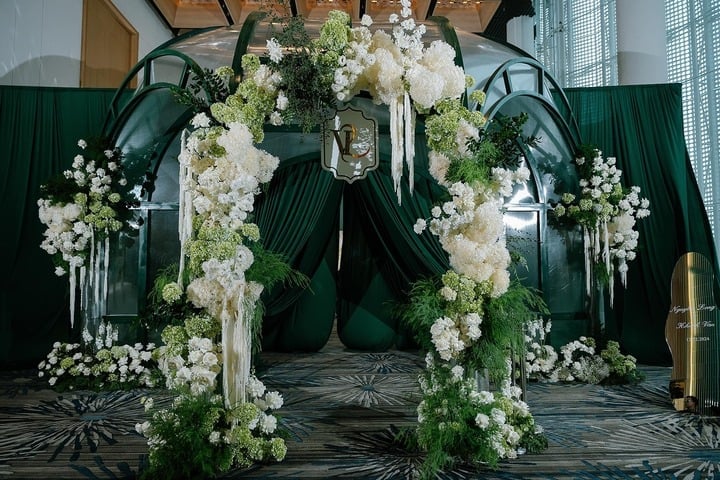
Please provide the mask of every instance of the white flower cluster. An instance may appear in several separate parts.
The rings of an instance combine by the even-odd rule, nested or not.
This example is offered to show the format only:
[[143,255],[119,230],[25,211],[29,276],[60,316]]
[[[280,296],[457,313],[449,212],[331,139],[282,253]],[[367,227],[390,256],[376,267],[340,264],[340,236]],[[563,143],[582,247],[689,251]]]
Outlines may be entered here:
[[483,335],[480,326],[482,322],[482,318],[477,312],[472,312],[461,316],[454,320],[446,316],[436,319],[431,328],[431,339],[439,355],[443,360],[448,361],[455,359],[468,347]]
[[539,318],[526,324],[525,340],[526,344],[526,370],[528,378],[542,381],[557,382],[561,381],[566,382],[578,381],[588,383],[597,384],[605,381],[609,378],[616,382],[627,382],[629,378],[636,376],[636,359],[631,355],[622,355],[617,342],[610,341],[602,352],[596,353],[594,338],[582,336],[577,340],[572,341],[560,348],[560,354],[550,345],[545,345],[545,340],[551,329],[550,321],[545,323]]
[[528,181],[530,177],[530,172],[528,168],[524,166],[521,166],[514,170],[510,170],[497,167],[493,168],[491,173],[494,184],[494,190],[504,197],[508,197],[512,195],[515,185],[524,183]]
[[95,351],[105,348],[110,348],[118,341],[119,335],[119,329],[108,322],[102,321],[98,324],[97,333],[95,337],[92,336],[87,327],[83,328],[82,335],[83,342],[87,346],[94,347]]
[[[591,370],[605,364],[601,358],[597,357],[597,360],[593,360],[595,353],[594,343],[588,342],[588,337],[582,336],[577,340],[572,341],[560,348],[562,359],[560,366],[550,378],[554,380],[556,374],[559,381],[587,381],[592,375]],[[605,365],[606,373],[603,378],[609,376],[609,368]],[[599,383],[601,379],[593,383]]]
[[465,90],[465,75],[463,69],[453,63],[457,52],[445,41],[435,40],[428,48],[424,48],[422,38],[426,30],[426,26],[416,24],[412,16],[410,0],[401,0],[401,14],[391,14],[389,21],[393,24],[392,36],[379,29],[372,34],[368,28],[373,21],[365,15],[361,26],[351,29],[349,42],[336,70],[332,88],[339,101],[347,101],[362,90],[367,90],[376,102],[389,104],[407,92],[420,109],[429,109],[442,99],[459,97]]
[[266,388],[262,381],[258,379],[255,375],[251,375],[248,380],[247,385],[247,390],[251,402],[258,407],[258,415],[249,424],[250,430],[256,430],[260,433],[266,435],[272,434],[277,429],[277,418],[273,415],[267,412],[271,410],[276,410],[282,407],[284,402],[282,395],[276,391],[266,391]]
[[[501,199],[483,201],[483,195],[478,195],[470,185],[458,181],[450,187],[449,191],[453,199],[432,209],[429,230],[438,237],[442,246],[449,254],[450,264],[455,271],[472,279],[478,283],[491,282],[493,287],[492,296],[500,296],[507,290],[510,280],[508,269],[510,258],[505,241]],[[425,225],[425,220],[419,220],[415,225],[415,231],[421,233]]]
[[[65,170],[62,176],[72,185],[67,189],[75,192],[71,202],[51,197],[39,199],[37,203],[39,211],[39,220],[48,227],[43,234],[44,238],[40,247],[51,255],[60,254],[59,264],[54,272],[59,276],[65,275],[67,267],[71,270],[84,265],[95,232],[102,236],[111,231],[119,231],[123,226],[123,222],[117,219],[117,209],[120,205],[121,195],[116,190],[116,185],[125,186],[127,182],[119,165],[119,152],[106,149],[98,159],[87,158],[80,154],[75,156],[71,169]],[[79,140],[77,145],[84,150],[88,144],[83,140]]]
[[[616,189],[616,185],[620,185],[622,171],[616,167],[616,160],[613,156],[606,159],[602,158],[602,152],[597,151],[595,157],[592,161],[592,175],[588,178],[581,178],[578,183],[581,188],[581,193],[587,198],[593,199],[597,201],[591,208],[595,210],[603,220],[608,220],[612,212],[604,208],[604,198],[610,194]],[[585,159],[580,157],[575,160],[578,165],[584,165]]]
[[[53,204],[52,200],[41,198],[38,202],[40,222],[48,227],[43,233],[44,238],[40,246],[44,250],[50,255],[61,254],[62,260],[68,264],[70,269],[83,266],[87,252],[88,245],[92,238],[92,228],[86,223],[81,220],[83,210],[80,205],[74,203],[60,204]],[[66,271],[62,266],[57,266],[55,272],[59,276],[65,275]]]
[[430,330],[432,341],[438,353],[443,360],[449,361],[454,358],[465,349],[466,345],[464,341],[460,338],[460,331],[453,320],[444,316],[435,320]]
[[159,347],[159,367],[166,379],[166,388],[175,389],[187,386],[193,395],[197,395],[207,392],[213,392],[216,387],[216,378],[221,369],[222,357],[216,344],[209,338],[192,337],[188,342],[188,351],[187,358],[182,355],[168,355],[165,346]]
[[628,268],[627,262],[635,259],[639,236],[639,232],[635,230],[636,220],[650,216],[648,199],[639,197],[640,188],[634,185],[628,194],[618,203],[618,212],[608,224],[609,244],[610,257],[616,261],[617,269],[620,274],[623,285],[625,285]]
[[545,324],[541,318],[526,322],[525,328],[525,335],[526,353],[525,357],[526,371],[527,378],[538,378],[544,376],[549,376],[556,367],[558,355],[555,349],[550,345],[545,344],[545,341],[552,328],[552,322],[548,320]]
[[66,385],[70,390],[77,387],[86,388],[116,388],[122,385],[129,387],[154,387],[153,370],[157,367],[152,355],[155,348],[154,344],[143,345],[139,343],[132,345],[109,345],[105,348],[101,348],[94,354],[85,353],[86,349],[79,343],[67,343],[55,342],[52,349],[44,360],[38,364],[38,376],[42,378],[48,377],[48,382],[51,386]]
[[209,159],[205,141],[205,132],[201,130],[191,135],[182,154],[193,168],[193,175],[187,179],[193,183],[189,186],[193,191],[193,205],[197,214],[203,217],[205,223],[222,226],[234,230],[240,227],[254,207],[254,197],[259,191],[260,184],[269,182],[279,163],[279,159],[254,146],[252,134],[246,125],[234,122],[215,139],[216,144],[224,148],[225,154],[221,157]]
[[258,300],[263,290],[263,285],[256,282],[247,282],[244,275],[245,271],[249,268],[253,260],[252,252],[243,245],[238,245],[236,249],[237,255],[233,258],[221,261],[213,258],[204,262],[202,266],[204,275],[196,278],[189,284],[186,291],[187,297],[195,306],[205,308],[212,315],[219,318],[220,312],[229,307],[237,308],[240,301],[244,304],[252,305]]

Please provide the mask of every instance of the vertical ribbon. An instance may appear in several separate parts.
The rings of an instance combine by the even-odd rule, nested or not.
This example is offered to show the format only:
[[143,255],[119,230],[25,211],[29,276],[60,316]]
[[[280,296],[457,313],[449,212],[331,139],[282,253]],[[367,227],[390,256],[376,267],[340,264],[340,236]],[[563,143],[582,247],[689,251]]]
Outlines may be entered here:
[[408,174],[409,190],[412,195],[414,188],[414,158],[415,152],[414,148],[415,142],[414,132],[415,128],[415,113],[412,107],[409,94],[405,91],[404,98],[404,132],[405,154],[405,161],[408,168]]
[[397,98],[393,98],[390,102],[389,106],[390,114],[391,159],[391,169],[393,184],[397,197],[399,206],[401,203],[401,195],[400,182],[402,175],[403,168],[404,136],[404,126],[403,104]]

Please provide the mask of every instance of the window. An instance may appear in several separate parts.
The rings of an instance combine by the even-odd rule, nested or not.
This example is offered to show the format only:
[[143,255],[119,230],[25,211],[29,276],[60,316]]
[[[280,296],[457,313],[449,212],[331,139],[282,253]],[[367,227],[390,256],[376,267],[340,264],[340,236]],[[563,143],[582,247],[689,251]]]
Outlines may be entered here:
[[537,57],[552,73],[561,86],[569,87],[618,85],[615,13],[615,0],[535,0],[535,9],[537,18]]
[[720,164],[718,166],[720,101],[720,74],[716,60],[720,58],[720,0],[665,0],[668,61],[668,81],[683,84],[683,109],[685,136],[689,155],[716,240],[716,249],[718,248],[717,235],[720,231],[720,215],[717,211],[720,200]]

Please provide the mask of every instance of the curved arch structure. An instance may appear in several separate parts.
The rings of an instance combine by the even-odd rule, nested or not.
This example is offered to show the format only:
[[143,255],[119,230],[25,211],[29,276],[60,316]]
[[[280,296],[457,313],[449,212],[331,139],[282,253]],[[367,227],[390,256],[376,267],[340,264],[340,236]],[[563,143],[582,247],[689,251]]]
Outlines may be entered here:
[[[231,64],[237,72],[243,53],[254,53],[262,56],[274,27],[258,13],[250,16],[243,25],[197,31],[172,40],[148,55],[127,75],[126,84],[137,76],[139,85],[133,97],[123,105],[116,95],[104,131],[125,154],[125,167],[130,181],[134,181],[141,206],[136,213],[138,223],[144,224],[137,242],[117,242],[111,254],[115,261],[110,273],[110,288],[106,312],[116,323],[137,316],[144,304],[146,292],[158,270],[178,260],[179,244],[177,237],[177,159],[181,135],[192,116],[190,110],[174,101],[171,88],[187,86],[197,69],[212,69]],[[552,90],[560,91],[557,83],[538,62],[515,48],[478,35],[456,30],[444,18],[432,17],[427,20],[426,42],[441,39],[452,45],[458,54],[455,62],[476,80],[473,89],[483,89],[487,99],[482,108],[489,119],[502,115],[512,116],[524,112],[530,116],[523,133],[539,138],[536,145],[525,150],[525,162],[532,173],[531,181],[517,190],[506,206],[506,222],[509,244],[526,256],[529,263],[524,282],[542,290],[556,320],[574,320],[584,316],[584,302],[581,240],[578,235],[555,227],[547,216],[551,203],[557,200],[556,187],[561,186],[566,190],[577,183],[570,163],[580,138],[573,120],[569,126],[564,119],[572,118],[566,101],[557,106],[551,94]],[[285,160],[319,153],[319,142],[312,142],[297,127],[268,127],[262,148]],[[388,139],[389,113],[366,98],[356,97],[350,103],[378,120],[381,144]],[[306,28],[311,37],[318,34],[321,22],[307,21]],[[155,189],[142,188],[149,176]],[[417,160],[422,163],[427,153],[422,148]],[[374,28],[388,29],[390,25],[374,24]],[[428,175],[420,170],[417,175]]]

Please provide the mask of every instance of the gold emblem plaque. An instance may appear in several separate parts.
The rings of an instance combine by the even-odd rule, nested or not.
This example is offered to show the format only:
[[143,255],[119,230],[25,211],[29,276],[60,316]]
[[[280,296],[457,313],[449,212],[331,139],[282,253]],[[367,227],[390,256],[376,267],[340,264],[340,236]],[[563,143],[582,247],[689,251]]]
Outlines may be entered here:
[[720,415],[720,393],[720,342],[718,326],[718,309],[713,296],[714,280],[713,266],[702,254],[691,252],[682,256],[675,265],[672,278],[671,305],[666,321],[665,336],[672,355],[673,365],[669,389],[671,399],[676,410],[685,411],[707,415]]
[[359,179],[365,178],[368,172],[377,168],[379,164],[377,143],[378,135],[378,126],[376,120],[365,116],[364,112],[348,107],[338,110],[333,117],[326,120],[323,124],[321,158],[323,168],[333,173],[335,178],[343,179],[349,183]]

